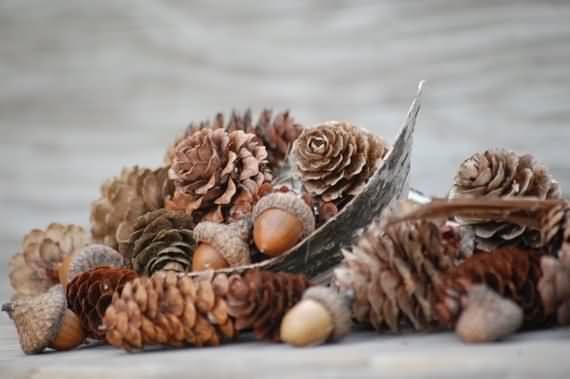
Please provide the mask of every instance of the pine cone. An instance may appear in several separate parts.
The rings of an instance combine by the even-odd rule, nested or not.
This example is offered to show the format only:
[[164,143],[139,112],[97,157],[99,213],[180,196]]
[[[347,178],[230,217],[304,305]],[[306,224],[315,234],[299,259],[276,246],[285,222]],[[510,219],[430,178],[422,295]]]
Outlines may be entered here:
[[272,121],[272,114],[271,110],[264,110],[261,114],[256,129],[256,133],[263,141],[267,149],[269,163],[274,170],[284,165],[288,158],[293,142],[298,138],[302,131],[302,126],[296,123],[288,111],[278,113]]
[[173,185],[168,178],[168,168],[164,167],[154,170],[134,166],[123,169],[120,176],[107,180],[101,188],[101,197],[91,204],[91,233],[94,241],[105,244],[117,250],[120,243],[126,243],[132,231],[133,225],[138,217],[150,211],[163,208],[165,199],[173,193]]
[[435,317],[431,304],[435,288],[444,272],[457,265],[460,259],[459,250],[442,237],[441,224],[429,221],[414,221],[398,223],[387,227],[383,221],[376,221],[363,232],[353,246],[351,252],[345,252],[345,259],[335,271],[335,284],[342,292],[355,294],[352,308],[353,316],[358,322],[372,327],[377,330],[389,329],[397,332],[403,327],[412,327],[418,330],[429,329],[434,323]]
[[228,133],[221,129],[203,129],[189,136],[177,145],[172,167],[169,172],[170,177],[174,180],[176,189],[173,199],[168,204],[168,208],[176,210],[183,210],[192,215],[193,211],[206,212],[221,212],[224,218],[234,199],[242,192],[256,193],[263,183],[271,180],[271,175],[266,163],[267,153],[265,148],[254,134],[246,133],[240,130]]
[[433,304],[439,320],[448,326],[454,326],[463,310],[463,304],[470,288],[475,285],[484,284],[501,296],[513,301],[522,308],[526,326],[532,326],[546,322],[549,315],[546,311],[540,294],[538,290],[538,284],[541,277],[540,255],[531,251],[512,248],[504,248],[485,254],[478,254],[468,258],[460,265],[450,270],[442,277],[441,284],[438,286]]
[[347,122],[328,122],[314,128],[304,130],[300,136],[294,141],[293,152],[297,167],[306,190],[311,194],[319,196],[325,201],[333,201],[348,195],[354,195],[358,194],[374,171],[378,168],[388,151],[387,145],[379,138],[353,126]]
[[[545,167],[537,163],[531,155],[518,156],[515,152],[504,150],[487,150],[487,151],[473,155],[462,163],[455,178],[455,183],[448,194],[450,199],[497,198],[532,197],[539,199],[557,199],[561,196],[559,184],[548,173]],[[478,238],[489,250],[501,245],[512,244],[518,240],[522,240],[529,244],[533,244],[538,240],[535,232],[527,230],[524,226],[506,223],[500,223],[482,219],[468,219],[457,219],[460,222],[471,226]]]
[[182,346],[186,345],[201,346],[210,346],[219,345],[224,339],[236,337],[236,332],[233,321],[229,314],[223,291],[226,286],[227,277],[219,274],[213,282],[210,278],[192,279],[188,276],[178,275],[173,272],[161,272],[150,278],[138,278],[126,284],[121,293],[115,293],[111,304],[107,309],[104,319],[104,327],[106,339],[110,344],[128,350],[141,349],[145,346],[155,345]]
[[34,229],[24,237],[21,252],[13,256],[10,261],[9,275],[11,284],[16,292],[16,296],[31,296],[43,293],[53,286],[59,283],[59,268],[65,257],[72,255],[88,243],[88,237],[83,229],[76,225],[67,225],[52,223],[44,230]]
[[138,218],[127,245],[121,246],[121,252],[130,262],[130,266],[138,273],[150,275],[159,270],[171,270],[181,272],[186,272],[191,270],[192,255],[195,245],[192,230],[194,226],[193,217],[184,214],[170,211],[164,209],[160,209],[148,213]]
[[287,311],[295,305],[302,297],[304,291],[309,287],[309,283],[304,276],[285,273],[278,273],[259,271],[249,271],[242,275],[236,274],[229,278],[226,296],[229,314],[236,319],[236,330],[241,331],[252,328],[257,338],[279,341],[280,336],[280,327],[281,321]]
[[70,282],[66,288],[66,293],[67,305],[79,318],[83,329],[89,338],[100,339],[104,339],[105,333],[100,329],[103,317],[107,308],[111,303],[113,293],[116,291],[120,292],[126,283],[136,278],[137,274],[132,270],[121,268],[114,268],[105,266],[101,266],[78,275]]

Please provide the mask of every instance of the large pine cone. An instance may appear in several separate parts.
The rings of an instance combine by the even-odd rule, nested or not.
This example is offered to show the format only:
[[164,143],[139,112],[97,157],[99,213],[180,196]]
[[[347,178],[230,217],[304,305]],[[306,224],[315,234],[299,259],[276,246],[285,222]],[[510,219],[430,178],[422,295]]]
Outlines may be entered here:
[[459,249],[442,236],[442,225],[431,221],[412,221],[398,223],[387,227],[383,221],[376,221],[365,230],[352,247],[352,252],[345,252],[345,259],[335,271],[335,284],[341,291],[355,294],[352,308],[353,316],[358,322],[378,330],[388,329],[392,331],[398,331],[402,328],[411,327],[418,330],[429,329],[435,322],[435,316],[431,306],[435,288],[441,279],[442,273],[458,264],[460,260]]
[[172,165],[169,174],[174,181],[176,189],[173,200],[168,203],[168,208],[176,210],[183,210],[191,215],[194,211],[215,213],[221,213],[224,218],[234,198],[244,191],[255,193],[263,183],[271,180],[271,173],[267,166],[267,151],[255,135],[238,130],[229,133],[222,129],[202,129],[192,134],[177,144]]
[[16,296],[31,296],[40,294],[46,291],[51,287],[59,283],[58,269],[63,262],[64,258],[77,252],[88,243],[88,236],[80,226],[74,225],[66,225],[53,223],[48,226],[46,230],[34,229],[24,237],[21,252],[15,255],[10,259],[9,270],[10,283],[16,292]]
[[138,218],[127,244],[120,246],[121,252],[127,259],[134,270],[140,274],[150,275],[159,270],[168,270],[182,272],[191,271],[192,256],[195,245],[192,229],[195,225],[192,217],[182,213],[160,209],[148,213]]
[[152,170],[135,166],[123,169],[120,176],[109,179],[101,186],[101,197],[91,204],[91,233],[94,241],[106,244],[114,249],[118,249],[118,245],[127,241],[132,231],[133,226],[138,217],[150,211],[164,207],[165,199],[173,193],[173,185],[168,178],[168,167]]
[[369,178],[382,162],[388,151],[388,147],[380,138],[366,132],[346,122],[331,121],[310,129],[305,129],[295,141],[293,147],[293,152],[298,170],[301,176],[304,186],[309,193],[320,197],[325,201],[333,201],[348,195],[355,195],[359,193]]
[[[503,150],[488,150],[481,153],[477,153],[464,161],[459,167],[454,184],[449,193],[449,198],[453,199],[533,197],[539,199],[557,199],[561,197],[559,184],[548,173],[545,167],[537,163],[531,155],[520,156],[511,151]],[[483,246],[489,249],[502,245],[514,243],[519,240],[532,245],[536,244],[538,237],[535,232],[528,230],[523,226],[478,219],[458,219],[459,222],[470,225]]]
[[100,329],[105,312],[111,302],[113,293],[116,291],[120,292],[126,283],[136,278],[137,274],[132,270],[121,268],[114,268],[105,266],[101,266],[80,274],[76,276],[66,287],[66,296],[68,308],[72,310],[79,318],[83,329],[87,337],[97,339],[104,339],[105,333]]
[[[107,342],[115,346],[129,350],[140,349],[146,346],[155,345],[182,346],[186,345],[201,346],[219,345],[224,339],[236,337],[236,332],[233,321],[229,314],[223,291],[226,284],[220,285],[208,278],[193,279],[184,275],[178,275],[173,272],[162,272],[150,278],[144,277],[127,283],[120,294],[116,292],[110,305],[107,309],[104,319],[104,327]],[[221,274],[220,279],[228,280]]]
[[240,130],[246,133],[251,133],[256,134],[266,147],[268,155],[268,162],[271,168],[275,169],[283,165],[288,157],[291,146],[294,140],[298,137],[301,132],[302,126],[295,122],[289,111],[280,112],[272,119],[272,111],[268,109],[263,110],[259,116],[257,124],[254,125],[250,109],[242,113],[234,111],[231,114],[227,123],[225,122],[223,113],[217,113],[212,121],[193,122],[180,137],[177,138],[174,144],[169,147],[165,158],[165,162],[170,165],[173,161],[176,145],[185,138],[198,131],[205,129],[224,129],[228,132]]
[[240,331],[252,329],[258,339],[279,340],[280,336],[280,324],[287,311],[300,301],[305,290],[309,287],[309,283],[303,275],[257,271],[249,271],[242,275],[236,274],[231,276],[227,284],[227,296],[228,311],[236,320],[236,329]]
[[454,326],[463,309],[463,302],[470,288],[475,285],[484,284],[501,296],[513,301],[523,309],[526,326],[533,326],[545,322],[548,316],[538,289],[538,284],[542,274],[540,262],[540,255],[533,251],[510,248],[503,248],[487,254],[478,254],[468,258],[460,265],[448,271],[442,279],[437,289],[434,301],[434,308],[440,321],[450,327]]

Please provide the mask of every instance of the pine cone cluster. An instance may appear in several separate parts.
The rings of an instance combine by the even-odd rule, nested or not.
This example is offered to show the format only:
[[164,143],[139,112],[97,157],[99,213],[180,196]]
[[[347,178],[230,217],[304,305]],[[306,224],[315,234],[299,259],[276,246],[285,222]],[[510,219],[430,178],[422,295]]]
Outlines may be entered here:
[[82,327],[85,332],[87,337],[97,339],[104,339],[105,333],[101,330],[102,320],[106,310],[111,302],[114,291],[120,292],[126,283],[136,278],[137,274],[131,270],[123,268],[115,268],[104,266],[100,266],[76,276],[66,287],[66,294],[67,306],[79,317]]
[[120,293],[115,293],[111,305],[107,308],[103,324],[107,341],[114,346],[129,350],[141,349],[145,346],[164,345],[177,347],[186,345],[199,346],[217,346],[224,340],[234,338],[236,334],[234,323],[228,312],[228,307],[224,297],[224,284],[218,285],[219,281],[227,278],[223,275],[217,276],[221,279],[201,278],[195,279],[172,272],[161,272],[150,278],[144,277],[138,278],[126,284]]
[[261,271],[249,271],[242,275],[236,274],[228,278],[226,296],[229,314],[236,319],[235,326],[238,331],[252,329],[258,339],[262,339],[278,341],[280,337],[280,329],[281,321],[287,311],[295,305],[302,297],[305,290],[309,287],[309,283],[304,276],[285,273],[277,273]]
[[522,308],[526,326],[533,326],[540,325],[547,321],[549,315],[545,310],[543,301],[538,289],[538,284],[542,274],[540,262],[540,255],[535,252],[513,248],[503,248],[490,253],[478,254],[468,258],[460,265],[451,269],[442,277],[433,302],[438,318],[442,323],[448,326],[454,326],[462,312],[464,299],[472,286],[483,284],[504,298],[512,300]]
[[359,323],[370,326],[377,330],[387,329],[394,331],[409,327],[419,330],[429,329],[435,322],[435,315],[431,306],[435,289],[439,283],[444,272],[457,265],[460,261],[459,250],[443,238],[440,223],[420,220],[403,222],[388,226],[382,221],[377,221],[370,225],[358,238],[352,247],[352,252],[345,252],[345,259],[335,271],[335,285],[344,293],[353,293],[354,299],[352,306],[353,316]]
[[318,196],[324,201],[333,201],[348,195],[353,196],[359,193],[366,183],[368,179],[379,166],[388,151],[388,147],[380,138],[359,129],[346,122],[335,122],[325,123],[314,128],[305,129],[293,144],[293,152],[298,170],[305,188],[310,194]]
[[145,214],[137,219],[127,244],[120,246],[121,252],[127,259],[134,270],[140,274],[150,275],[159,270],[169,270],[181,272],[187,272],[191,270],[192,255],[195,245],[193,235],[194,221],[192,217],[183,213],[170,211],[162,208]]
[[[531,155],[520,156],[511,151],[503,150],[488,150],[481,153],[477,153],[464,161],[459,167],[454,184],[449,193],[449,199],[496,198],[533,197],[541,200],[560,198],[560,188],[558,182],[553,179],[547,171],[545,167],[537,163]],[[483,219],[468,219],[462,218],[457,221],[471,226],[475,234],[488,249],[505,244],[512,244],[517,240],[522,240],[529,244],[536,244],[537,236],[535,232],[520,225],[496,222]]]
[[81,226],[52,223],[45,230],[35,229],[26,235],[23,240],[21,251],[10,259],[9,268],[10,283],[16,292],[16,296],[31,296],[41,294],[60,282],[58,270],[65,258],[77,252],[88,243],[88,237]]
[[152,170],[135,166],[122,169],[120,176],[109,179],[101,186],[101,197],[91,204],[91,233],[94,242],[103,243],[117,250],[120,243],[127,242],[137,218],[150,211],[163,208],[165,204],[165,199],[172,195],[173,185],[168,178],[168,167]]
[[263,183],[271,180],[271,173],[267,166],[267,150],[255,135],[238,130],[229,133],[222,129],[201,129],[187,137],[176,145],[173,161],[169,174],[175,185],[176,189],[172,200],[168,202],[167,207],[176,210],[182,210],[189,214],[195,213],[204,213],[207,220],[213,214],[220,214],[223,219],[233,201],[243,191],[255,194]]

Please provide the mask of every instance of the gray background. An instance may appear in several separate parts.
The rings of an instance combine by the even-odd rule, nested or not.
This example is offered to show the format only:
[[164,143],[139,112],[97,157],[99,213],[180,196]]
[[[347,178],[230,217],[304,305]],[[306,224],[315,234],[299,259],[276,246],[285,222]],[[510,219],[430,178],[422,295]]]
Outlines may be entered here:
[[[21,238],[32,227],[44,227],[52,221],[88,225],[89,203],[98,196],[98,187],[105,178],[118,174],[123,165],[158,166],[165,147],[190,120],[210,117],[214,112],[251,107],[257,112],[263,107],[292,110],[297,119],[307,125],[329,119],[346,119],[393,139],[420,79],[427,79],[423,109],[418,121],[411,182],[429,194],[444,194],[459,162],[473,152],[491,147],[508,147],[521,152],[534,152],[567,189],[570,185],[567,156],[570,133],[570,2],[562,0],[524,1],[465,1],[451,0],[417,1],[169,1],[62,1],[0,0],[0,228],[1,268],[17,249]],[[505,375],[514,371],[529,375],[535,370],[565,371],[570,343],[568,330],[521,335],[519,343],[482,347],[463,347],[450,335],[373,339],[371,335],[359,335],[352,343],[314,350],[314,361],[283,346],[263,350],[252,344],[226,348],[230,371],[249,377],[269,372],[280,377],[288,374],[286,362],[305,373],[320,374],[352,368],[354,373],[392,373],[454,372],[459,367],[467,367],[464,373]],[[0,322],[0,365],[17,363],[22,371],[38,365],[101,368],[100,358],[113,367],[127,365],[141,378],[136,366],[112,349],[88,350],[53,357],[20,358],[12,327],[3,315]],[[208,350],[185,355],[181,352],[159,355],[162,366],[148,366],[143,377],[179,368],[164,362],[211,362],[220,356]],[[443,359],[447,353],[459,351],[455,365],[447,366],[427,357],[427,351]],[[385,353],[406,350],[413,364],[401,363]],[[0,296],[8,297],[6,274],[2,274]],[[141,355],[130,358],[147,365],[157,361]],[[268,356],[263,365],[255,359],[261,350]],[[215,364],[204,370],[224,377]]]

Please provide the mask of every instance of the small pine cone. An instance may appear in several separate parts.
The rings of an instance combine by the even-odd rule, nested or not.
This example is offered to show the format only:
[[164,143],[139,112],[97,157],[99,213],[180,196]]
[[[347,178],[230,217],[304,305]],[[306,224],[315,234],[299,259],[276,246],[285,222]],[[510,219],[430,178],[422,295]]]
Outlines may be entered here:
[[272,119],[272,111],[266,109],[261,114],[255,130],[264,143],[267,149],[269,163],[274,170],[284,165],[288,159],[292,144],[298,138],[302,131],[302,126],[296,123],[289,111],[285,111],[278,114]]
[[359,237],[352,248],[352,252],[345,252],[345,259],[335,271],[335,284],[341,292],[354,294],[352,308],[353,318],[358,322],[372,327],[377,330],[398,331],[402,328],[412,327],[417,330],[428,329],[434,324],[435,318],[431,305],[436,285],[440,282],[442,274],[459,263],[459,250],[442,237],[441,224],[424,220],[403,222],[388,226],[382,221],[377,221],[370,225]]
[[128,243],[121,252],[127,259],[134,270],[141,274],[150,275],[159,270],[169,270],[181,272],[187,272],[191,270],[192,255],[195,245],[193,234],[194,221],[191,216],[181,213],[169,211],[165,209],[159,209],[148,213],[138,218],[134,226],[134,230],[129,239]]
[[234,199],[243,191],[256,193],[261,185],[265,182],[271,181],[271,175],[267,165],[267,153],[265,148],[254,134],[248,133],[238,130],[229,133],[222,129],[202,129],[192,134],[177,144],[172,166],[169,172],[170,177],[174,180],[176,189],[173,199],[167,203],[167,208],[175,210],[182,210],[190,214],[196,211],[206,212],[219,210],[225,216],[225,210],[229,209]]
[[[515,152],[499,149],[501,150],[488,150],[484,152],[475,154],[462,163],[455,178],[455,182],[450,191],[449,199],[498,198],[533,197],[539,199],[558,199],[561,195],[559,183],[550,176],[545,167],[536,162],[533,156],[529,155],[518,156]],[[459,222],[470,226],[483,247],[490,250],[499,246],[514,243],[520,240],[528,245],[535,245],[538,237],[535,231],[529,230],[523,226],[480,219],[467,219],[459,218]]]
[[227,286],[227,277],[219,274],[212,282],[211,278],[195,278],[170,272],[161,272],[150,278],[142,277],[127,283],[120,293],[116,292],[110,305],[107,309],[103,323],[107,341],[114,346],[129,350],[141,349],[145,346],[164,345],[177,347],[186,345],[199,346],[218,346],[223,340],[235,337],[236,333],[233,320],[228,313],[228,307],[224,298],[224,291]]
[[228,221],[233,222],[238,221],[250,217],[255,205],[259,200],[261,198],[269,193],[273,192],[273,187],[270,183],[266,182],[261,185],[258,189],[256,193],[251,193],[247,191],[241,192],[235,199],[231,208],[229,212]]
[[126,283],[136,278],[137,274],[132,270],[121,268],[114,268],[106,266],[101,266],[80,274],[76,276],[66,287],[66,292],[67,306],[79,317],[82,327],[85,332],[87,337],[100,340],[104,339],[105,333],[101,330],[102,320],[106,310],[111,302],[113,293],[116,291],[120,292]]
[[53,223],[48,226],[46,230],[34,229],[24,237],[22,245],[21,252],[15,255],[10,259],[9,268],[10,283],[16,292],[16,296],[31,296],[43,293],[53,286],[59,283],[59,269],[65,258],[77,252],[88,243],[88,236],[80,226],[74,225],[65,225]]
[[522,308],[526,325],[531,326],[547,322],[548,314],[538,288],[538,284],[542,274],[539,254],[532,251],[513,248],[504,248],[488,253],[478,254],[468,258],[460,265],[450,270],[441,278],[441,282],[437,289],[433,304],[439,320],[443,324],[453,328],[464,309],[463,305],[468,292],[472,286],[483,284],[501,296],[514,302]]
[[154,170],[136,166],[123,169],[120,176],[108,180],[101,186],[101,197],[91,204],[91,233],[94,242],[103,243],[115,249],[119,249],[119,244],[127,242],[137,218],[150,211],[164,207],[165,198],[169,197],[173,191],[173,185],[168,178],[168,168],[164,167]]
[[285,273],[279,273],[260,271],[249,271],[242,275],[236,274],[229,278],[226,296],[229,314],[236,319],[236,329],[240,331],[252,329],[258,339],[273,340],[277,342],[280,338],[280,325],[283,317],[302,297],[305,290],[309,287],[309,283],[304,276]]
[[368,179],[383,161],[389,149],[382,139],[353,126],[347,122],[335,122],[325,123],[314,128],[305,129],[295,141],[293,147],[293,152],[297,167],[305,188],[309,193],[321,197],[323,201],[333,201],[348,195],[355,195],[359,193],[366,183]]

